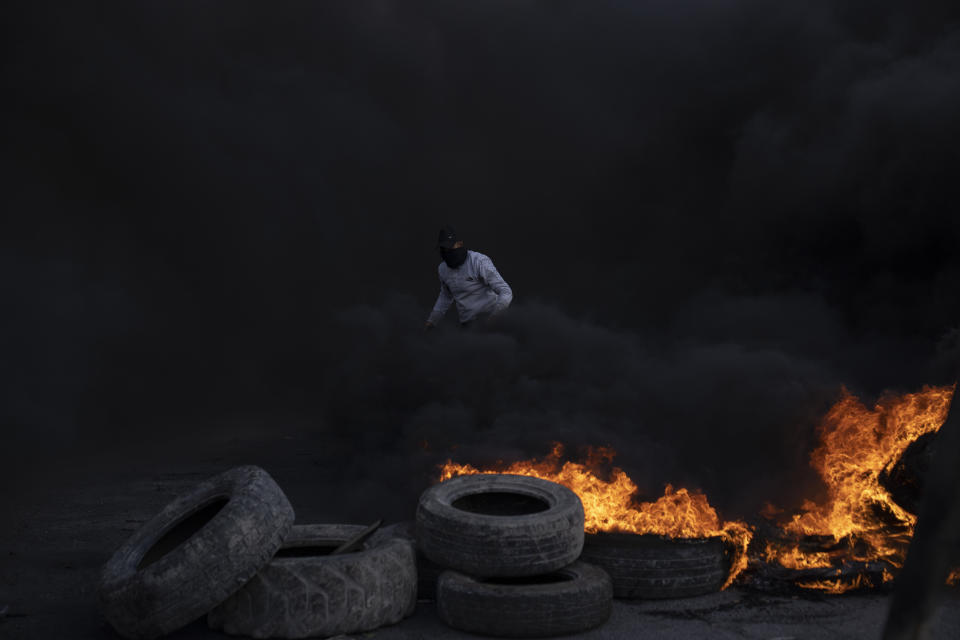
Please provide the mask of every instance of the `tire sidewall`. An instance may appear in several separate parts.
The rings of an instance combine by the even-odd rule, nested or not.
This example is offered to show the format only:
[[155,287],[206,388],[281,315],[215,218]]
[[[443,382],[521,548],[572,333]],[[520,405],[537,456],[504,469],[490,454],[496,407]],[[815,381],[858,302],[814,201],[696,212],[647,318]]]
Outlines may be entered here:
[[[253,465],[232,469],[200,483],[165,506],[157,515],[142,526],[112,555],[102,570],[98,593],[101,610],[117,631],[130,638],[154,638],[172,631],[201,616],[244,585],[274,554],[289,531],[294,518],[293,509],[282,492],[266,471]],[[216,514],[186,540],[147,566],[138,568],[145,555],[168,533],[187,518],[221,499],[227,500]]]
[[[571,564],[579,557],[584,541],[584,510],[579,497],[571,490],[559,484],[533,477],[509,474],[486,474],[457,477],[430,488],[421,495],[417,510],[416,535],[418,546],[426,557],[437,564],[479,576],[522,576],[548,572]],[[527,514],[505,516],[476,513],[456,508],[453,503],[466,496],[491,492],[505,492],[523,495],[541,500],[549,506],[546,510]],[[456,545],[450,542],[452,536],[457,538]],[[526,550],[528,557],[522,557],[522,550]]]

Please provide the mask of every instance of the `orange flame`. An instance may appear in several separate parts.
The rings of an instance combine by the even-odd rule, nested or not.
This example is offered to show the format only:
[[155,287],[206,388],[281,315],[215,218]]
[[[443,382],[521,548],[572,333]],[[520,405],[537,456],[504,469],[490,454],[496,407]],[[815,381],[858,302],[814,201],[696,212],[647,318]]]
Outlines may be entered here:
[[[880,483],[881,474],[895,465],[909,445],[924,434],[937,431],[946,419],[955,387],[924,387],[920,392],[885,396],[870,410],[844,388],[842,398],[828,411],[820,426],[821,444],[811,453],[811,463],[827,485],[827,499],[821,503],[806,501],[801,512],[783,526],[784,534],[795,539],[804,536],[826,536],[843,545],[846,557],[859,561],[885,561],[896,567],[902,566],[906,548],[913,533],[916,517],[898,505]],[[819,551],[805,551],[797,544],[767,544],[766,557],[788,568],[824,567],[831,565],[829,555]],[[852,582],[833,580],[804,583],[799,585],[839,594],[862,585],[862,575]]]
[[481,470],[466,464],[458,464],[448,460],[441,468],[440,481],[460,475],[502,473],[532,476],[562,484],[577,493],[584,505],[586,533],[621,532],[644,534],[655,534],[671,537],[694,538],[720,536],[734,549],[730,573],[723,588],[727,587],[747,565],[746,550],[752,536],[752,529],[741,521],[722,522],[702,492],[667,486],[662,497],[653,502],[636,502],[635,498],[638,488],[623,470],[615,466],[605,481],[590,469],[611,461],[616,451],[603,447],[590,448],[586,463],[562,462],[563,446],[555,442],[552,452],[541,460],[520,461],[494,469]]

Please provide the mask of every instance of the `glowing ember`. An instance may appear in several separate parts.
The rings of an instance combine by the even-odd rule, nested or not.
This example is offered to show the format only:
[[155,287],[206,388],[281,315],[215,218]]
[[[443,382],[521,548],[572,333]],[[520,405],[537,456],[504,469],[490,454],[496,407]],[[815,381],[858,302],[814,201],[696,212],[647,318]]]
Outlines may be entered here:
[[841,578],[830,580],[826,580],[803,582],[798,582],[797,585],[803,588],[821,590],[833,594],[840,594],[864,586],[864,575],[855,575],[852,580],[845,581]]
[[[807,536],[825,536],[840,544],[846,558],[857,561],[884,561],[895,567],[901,567],[917,518],[896,504],[880,482],[881,473],[892,469],[910,444],[926,433],[937,431],[946,419],[954,387],[945,387],[925,387],[918,393],[882,397],[871,410],[844,389],[842,397],[829,411],[820,426],[821,444],[811,455],[811,463],[827,484],[827,498],[823,503],[805,502],[801,512],[783,526],[784,535],[795,540]],[[766,559],[788,568],[831,567],[831,556],[822,551],[806,551],[797,543],[770,543],[765,550]],[[831,580],[799,584],[804,587],[839,593],[862,586],[864,577],[857,575],[853,581]],[[883,580],[893,579],[886,571]]]
[[947,580],[947,584],[953,586],[960,584],[960,567],[952,570],[948,576]]
[[586,533],[609,532],[622,532],[640,534],[654,534],[677,538],[696,538],[720,536],[734,549],[730,573],[724,585],[725,589],[747,564],[746,550],[752,536],[751,528],[741,521],[721,522],[703,493],[667,485],[663,496],[653,502],[635,502],[637,487],[623,470],[614,466],[607,481],[595,474],[591,469],[610,462],[616,453],[611,449],[602,447],[590,448],[586,463],[562,462],[563,446],[555,442],[552,452],[542,460],[520,461],[494,469],[480,470],[470,465],[448,462],[442,467],[440,480],[445,480],[455,476],[484,473],[505,473],[532,476],[552,481],[568,487],[580,496],[585,512],[585,529]]
[[801,570],[799,569],[820,568],[829,567],[833,564],[830,555],[826,552],[802,552],[797,547],[769,542],[766,546],[764,553],[765,560],[769,562],[775,561],[787,568]]

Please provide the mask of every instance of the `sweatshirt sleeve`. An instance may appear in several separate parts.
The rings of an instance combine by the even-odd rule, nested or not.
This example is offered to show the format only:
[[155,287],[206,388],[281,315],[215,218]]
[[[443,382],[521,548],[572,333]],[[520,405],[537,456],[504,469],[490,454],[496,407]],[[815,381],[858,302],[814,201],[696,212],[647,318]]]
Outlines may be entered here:
[[438,325],[454,300],[451,293],[445,282],[441,278],[441,285],[439,294],[436,302],[429,316],[427,321],[434,325]]
[[499,273],[489,258],[485,258],[483,262],[482,274],[485,281],[498,297],[496,305],[495,312],[501,312],[508,307],[512,301],[513,297],[512,290]]

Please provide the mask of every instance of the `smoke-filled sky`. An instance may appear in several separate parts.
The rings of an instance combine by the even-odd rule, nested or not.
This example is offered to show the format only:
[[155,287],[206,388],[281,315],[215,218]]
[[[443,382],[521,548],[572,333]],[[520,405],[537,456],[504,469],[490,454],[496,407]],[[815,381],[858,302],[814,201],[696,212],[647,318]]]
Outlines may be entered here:
[[[357,451],[399,461],[426,442],[434,457],[478,462],[547,453],[551,441],[612,446],[643,490],[656,494],[664,482],[692,483],[731,508],[755,503],[758,472],[769,492],[789,497],[803,473],[816,422],[843,384],[870,400],[885,389],[909,391],[948,380],[960,352],[960,5],[954,2],[591,1],[441,0],[429,2],[126,2],[110,7],[79,3],[22,2],[4,21],[2,122],[5,162],[0,264],[4,279],[3,423],[12,443],[112,441],[243,414],[294,418],[355,442]],[[448,326],[424,335],[422,325],[438,291],[436,230],[454,224],[469,248],[488,254],[514,290],[514,304],[500,325],[486,331],[460,332],[451,309]]]

